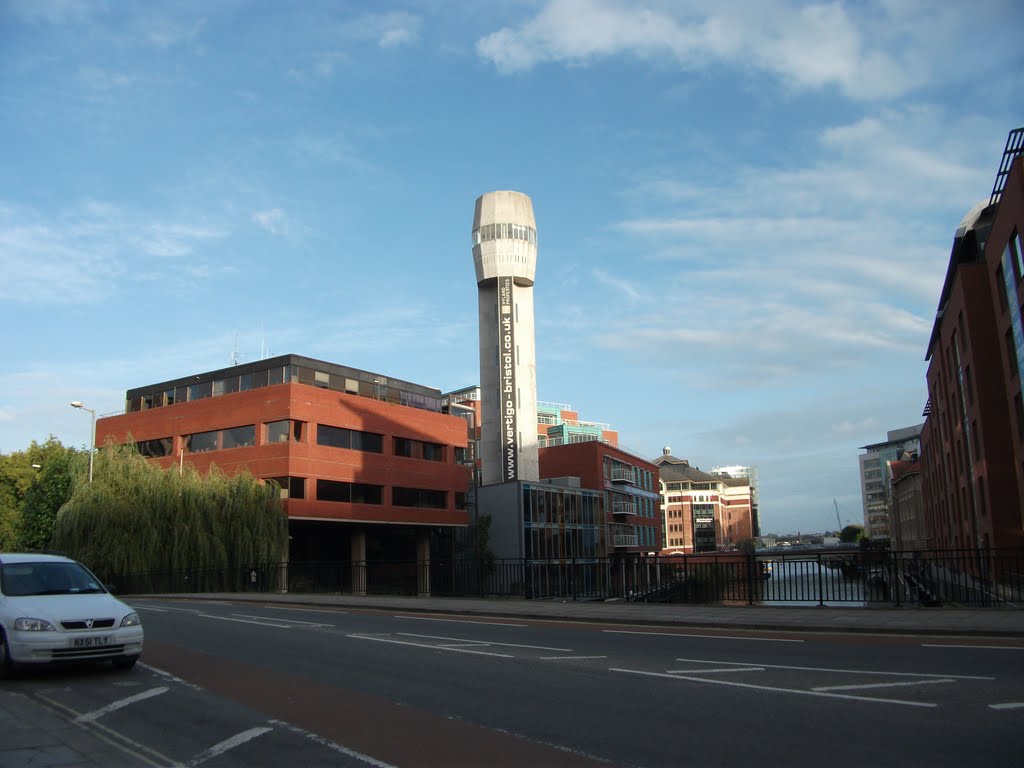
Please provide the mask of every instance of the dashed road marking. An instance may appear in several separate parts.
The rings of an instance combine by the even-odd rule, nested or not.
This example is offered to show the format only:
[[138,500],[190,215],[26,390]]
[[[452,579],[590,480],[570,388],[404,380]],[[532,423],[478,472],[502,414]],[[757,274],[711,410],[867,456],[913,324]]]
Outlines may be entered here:
[[638,631],[618,630],[608,630],[606,629],[601,632],[612,634],[645,635],[666,636],[671,637],[736,640],[770,642],[803,643],[804,639],[750,637],[746,636],[729,636],[713,634],[691,634],[671,632]]
[[938,705],[934,703],[910,701],[825,692],[758,685],[716,679],[677,675],[672,674],[610,667],[610,671],[666,679],[682,680],[707,684],[742,688],[761,691],[820,697],[834,698],[847,700],[927,708],[934,708]]
[[870,689],[894,687],[912,687],[922,685],[951,683],[956,682],[950,678],[939,678],[937,679],[930,679],[907,681],[849,685],[830,686],[816,687],[811,689],[814,691],[830,691],[847,690]]
[[1003,710],[1024,709],[1024,702],[1008,702],[1004,703],[994,704],[989,705],[989,708],[995,710]]
[[188,762],[188,767],[197,766],[228,751],[248,742],[272,730],[272,728],[263,726],[265,727],[255,727],[231,737],[213,746],[196,756]]
[[141,701],[166,693],[170,689],[166,687],[158,687],[111,703],[105,706],[88,713],[81,714],[76,718],[76,722],[83,723],[91,722],[112,712]]
[[348,634],[347,637],[355,639],[366,640],[417,647],[430,650],[438,650],[503,658],[514,658],[514,656],[507,654],[494,653],[466,648],[453,648],[435,644],[417,643],[376,636],[368,635]]
[[425,616],[393,615],[392,618],[407,620],[429,621],[483,625],[493,626],[527,628],[529,625],[523,624],[500,622],[490,622],[484,621],[440,618]]
[[258,621],[247,619],[237,618],[200,613],[200,617],[218,620],[227,621],[265,626],[274,628],[289,629],[293,628],[291,624],[275,623],[271,621]]
[[465,638],[457,638],[410,633],[395,633],[400,636],[416,637],[420,638],[472,643],[480,645],[488,645],[529,649],[554,651],[563,652],[571,652],[573,649],[540,646],[523,644],[505,643],[496,641],[476,640]]

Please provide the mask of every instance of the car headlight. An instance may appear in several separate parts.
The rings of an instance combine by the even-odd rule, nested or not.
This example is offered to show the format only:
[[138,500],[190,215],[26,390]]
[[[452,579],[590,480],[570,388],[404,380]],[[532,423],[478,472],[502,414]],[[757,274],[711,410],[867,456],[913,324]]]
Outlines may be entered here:
[[42,619],[30,618],[17,618],[14,623],[14,629],[24,631],[55,631],[55,628],[48,622]]
[[141,621],[139,615],[134,612],[125,616],[122,620],[120,626],[124,627],[141,626]]

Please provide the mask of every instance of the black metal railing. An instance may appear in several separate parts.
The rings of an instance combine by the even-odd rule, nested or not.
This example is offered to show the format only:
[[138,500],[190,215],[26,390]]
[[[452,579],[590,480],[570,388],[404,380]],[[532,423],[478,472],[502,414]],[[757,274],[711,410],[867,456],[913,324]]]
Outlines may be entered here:
[[1024,607],[1024,550],[982,550],[902,551],[826,548],[812,551],[740,553],[732,552],[659,556],[626,555],[612,558],[551,560],[487,560],[436,558],[426,561],[330,561],[265,563],[219,570],[192,569],[172,572],[130,574],[112,579],[122,594],[230,592],[238,591],[391,595],[464,596],[531,599],[622,600],[645,602],[844,605],[907,604],[1011,608]]

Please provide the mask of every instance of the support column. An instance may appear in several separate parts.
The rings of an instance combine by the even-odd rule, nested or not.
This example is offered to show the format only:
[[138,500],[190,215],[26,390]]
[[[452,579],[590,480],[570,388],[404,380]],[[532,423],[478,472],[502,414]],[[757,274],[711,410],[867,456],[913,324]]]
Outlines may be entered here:
[[350,541],[351,545],[352,594],[358,596],[366,596],[367,585],[366,574],[367,569],[366,556],[366,532],[362,530],[356,530],[352,532]]
[[423,597],[429,597],[431,593],[430,574],[430,534],[429,530],[424,530],[417,533],[417,586],[418,596]]

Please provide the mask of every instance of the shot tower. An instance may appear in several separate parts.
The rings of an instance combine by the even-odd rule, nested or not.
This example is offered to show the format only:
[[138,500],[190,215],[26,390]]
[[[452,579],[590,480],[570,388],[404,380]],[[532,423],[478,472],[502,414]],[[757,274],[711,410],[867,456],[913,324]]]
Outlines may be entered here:
[[497,191],[484,194],[476,200],[472,232],[472,249],[478,285],[481,405],[481,435],[482,485],[490,485],[516,480],[539,481],[535,341],[533,289],[537,252],[537,234],[531,199],[527,195],[512,191]]

